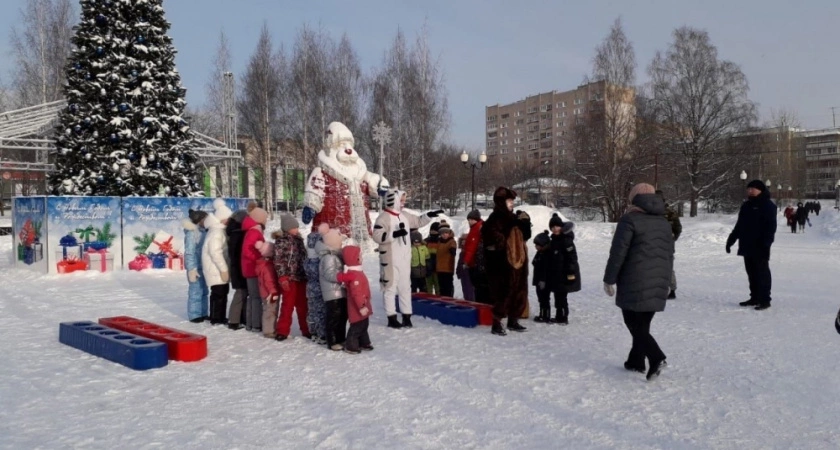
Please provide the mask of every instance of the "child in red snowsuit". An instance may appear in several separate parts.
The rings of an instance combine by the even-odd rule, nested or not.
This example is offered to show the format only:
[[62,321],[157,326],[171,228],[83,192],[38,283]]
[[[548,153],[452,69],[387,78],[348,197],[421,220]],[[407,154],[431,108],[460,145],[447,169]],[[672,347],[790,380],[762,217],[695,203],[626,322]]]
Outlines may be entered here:
[[347,294],[347,308],[350,325],[344,345],[344,351],[353,354],[357,354],[364,350],[373,350],[368,332],[369,318],[372,314],[371,297],[369,285],[366,275],[362,272],[361,259],[361,251],[359,247],[354,245],[348,245],[341,250],[347,272],[337,274],[337,281],[345,285]]
[[264,241],[258,241],[255,245],[261,256],[256,262],[255,269],[259,285],[260,297],[262,301],[262,331],[265,337],[272,338],[276,337],[275,327],[275,323],[277,319],[277,302],[280,296],[280,286],[274,268],[274,257],[275,251],[273,243]]

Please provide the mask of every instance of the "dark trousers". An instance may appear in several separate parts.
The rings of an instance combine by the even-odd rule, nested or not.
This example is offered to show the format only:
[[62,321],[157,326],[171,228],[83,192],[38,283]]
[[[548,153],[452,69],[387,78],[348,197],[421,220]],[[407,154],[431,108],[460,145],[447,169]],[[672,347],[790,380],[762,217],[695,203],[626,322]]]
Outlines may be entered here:
[[470,268],[469,271],[471,280],[473,284],[475,292],[475,301],[480,303],[491,304],[487,279],[486,274],[476,268]]
[[348,330],[345,344],[345,348],[350,351],[359,351],[363,347],[369,347],[371,343],[368,331],[369,325],[369,318],[365,318],[364,320],[350,324],[349,330]]
[[210,294],[209,298],[210,304],[210,317],[211,323],[222,323],[225,321],[227,314],[227,299],[229,291],[229,284],[225,284],[210,286]]
[[411,277],[411,292],[421,292],[426,293],[426,277],[421,278],[417,278]]
[[325,319],[326,325],[326,336],[327,346],[331,346],[335,344],[344,344],[346,340],[346,326],[348,318],[347,305],[347,298],[341,298],[325,302],[326,310],[326,315]]
[[568,292],[562,288],[553,288],[555,289],[547,288],[541,291],[538,287],[536,290],[540,308],[546,308],[550,309],[551,304],[550,301],[551,295],[553,292],[555,300],[554,304],[556,311],[558,317],[568,317],[569,312],[568,305]]
[[770,303],[771,299],[771,290],[772,282],[771,273],[769,267],[769,260],[767,259],[744,257],[745,268],[748,276],[750,292],[750,299],[762,303]]
[[627,361],[632,366],[641,368],[645,366],[645,358],[651,362],[658,362],[666,359],[666,355],[662,351],[655,340],[650,333],[650,325],[655,313],[653,312],[638,312],[627,310],[622,310],[624,322],[630,332],[632,339],[632,346]]
[[454,277],[453,273],[437,272],[438,279],[440,288],[440,295],[446,297],[452,297],[454,294]]

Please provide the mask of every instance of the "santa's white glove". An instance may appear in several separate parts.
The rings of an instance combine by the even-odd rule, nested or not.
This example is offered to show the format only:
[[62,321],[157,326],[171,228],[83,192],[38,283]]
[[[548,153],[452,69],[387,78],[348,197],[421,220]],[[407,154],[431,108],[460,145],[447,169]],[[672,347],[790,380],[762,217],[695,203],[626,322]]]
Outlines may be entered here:
[[604,283],[604,291],[609,297],[613,297],[615,294],[615,284],[610,284]]
[[198,281],[199,275],[197,269],[192,269],[187,272],[188,277],[188,280],[190,283],[194,283]]

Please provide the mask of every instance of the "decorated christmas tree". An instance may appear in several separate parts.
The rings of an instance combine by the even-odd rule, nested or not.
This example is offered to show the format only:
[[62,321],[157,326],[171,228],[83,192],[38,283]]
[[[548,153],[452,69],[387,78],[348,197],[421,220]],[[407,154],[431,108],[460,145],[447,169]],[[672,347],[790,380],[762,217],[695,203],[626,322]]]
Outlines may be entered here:
[[201,195],[198,161],[190,127],[182,116],[185,105],[185,93],[175,66],[175,50],[167,31],[171,25],[165,20],[161,0],[81,0],[81,21],[72,40],[74,47],[66,65],[67,83],[64,88],[68,107],[60,114],[56,140],[56,170],[50,177],[51,192],[56,195],[133,196],[192,196]]

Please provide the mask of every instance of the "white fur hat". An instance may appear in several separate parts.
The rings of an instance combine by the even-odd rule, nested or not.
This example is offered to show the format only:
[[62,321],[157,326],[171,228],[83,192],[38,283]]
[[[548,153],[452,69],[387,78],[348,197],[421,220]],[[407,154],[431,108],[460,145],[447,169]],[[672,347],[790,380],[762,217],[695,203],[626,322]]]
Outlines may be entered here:
[[214,216],[221,222],[231,217],[233,213],[230,208],[226,205],[224,200],[221,198],[216,198],[213,203],[214,211]]

